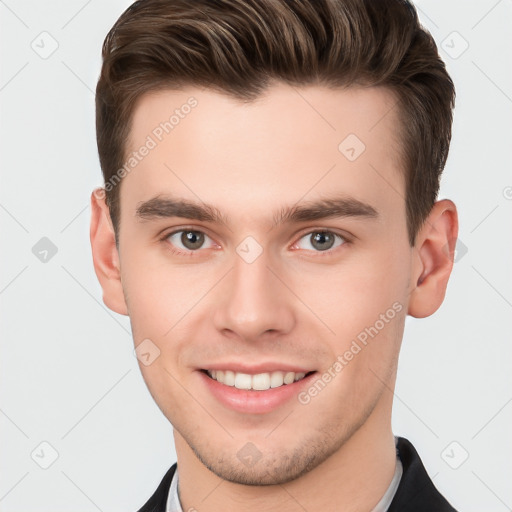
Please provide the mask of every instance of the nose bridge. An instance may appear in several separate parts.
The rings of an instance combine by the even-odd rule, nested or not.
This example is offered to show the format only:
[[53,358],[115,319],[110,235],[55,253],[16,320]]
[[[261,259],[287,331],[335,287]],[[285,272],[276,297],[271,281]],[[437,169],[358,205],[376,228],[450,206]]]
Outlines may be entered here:
[[275,277],[274,272],[268,268],[271,264],[266,254],[262,253],[254,259],[246,259],[243,254],[235,255],[232,270],[227,277],[221,292],[222,297],[219,301],[216,313],[216,327],[220,330],[227,329],[236,333],[244,339],[254,339],[268,331],[287,332],[292,328],[294,320],[291,298],[286,295],[283,284]]

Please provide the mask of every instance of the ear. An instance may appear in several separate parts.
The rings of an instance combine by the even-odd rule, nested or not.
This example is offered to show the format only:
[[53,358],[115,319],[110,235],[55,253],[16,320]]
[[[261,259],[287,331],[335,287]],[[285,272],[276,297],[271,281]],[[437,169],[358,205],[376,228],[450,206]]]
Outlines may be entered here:
[[421,318],[432,315],[440,306],[443,302],[449,277],[453,267],[454,255],[458,233],[458,218],[455,204],[449,200],[442,200],[435,203],[430,213],[418,235],[413,250],[415,254],[412,269],[412,286],[409,303],[408,314],[414,317]]
[[113,311],[123,315],[129,315],[124,297],[121,279],[119,254],[116,246],[114,231],[110,216],[109,209],[105,201],[105,191],[101,187],[93,191],[91,195],[91,213],[90,236],[93,260],[96,275],[99,281],[103,291],[103,300],[106,306]]

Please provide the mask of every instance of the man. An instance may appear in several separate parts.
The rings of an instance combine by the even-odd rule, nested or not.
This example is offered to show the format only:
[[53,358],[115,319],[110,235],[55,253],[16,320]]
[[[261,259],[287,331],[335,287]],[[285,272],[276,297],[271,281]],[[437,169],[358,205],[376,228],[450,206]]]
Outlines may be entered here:
[[97,89],[97,141],[106,186],[92,193],[91,241],[95,268],[107,307],[130,318],[141,372],[154,399],[173,426],[177,460],[141,511],[445,511],[455,510],[432,484],[412,443],[391,431],[392,398],[406,314],[417,318],[432,315],[442,303],[451,269],[458,230],[456,206],[449,200],[435,201],[450,142],[454,89],[431,36],[419,24],[414,8],[404,0],[142,0],[132,5],[115,24],[104,42],[102,70]]

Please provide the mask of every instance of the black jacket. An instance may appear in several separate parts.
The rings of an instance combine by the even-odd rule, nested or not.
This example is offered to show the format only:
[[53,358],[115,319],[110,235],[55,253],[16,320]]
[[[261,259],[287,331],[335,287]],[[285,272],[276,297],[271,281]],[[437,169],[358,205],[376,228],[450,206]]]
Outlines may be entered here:
[[[397,490],[388,512],[457,512],[439,492],[430,479],[414,446],[406,438],[398,437],[397,447],[403,467],[403,474]],[[167,472],[155,492],[144,506],[137,512],[165,512],[166,504],[171,481],[177,466],[176,462]]]

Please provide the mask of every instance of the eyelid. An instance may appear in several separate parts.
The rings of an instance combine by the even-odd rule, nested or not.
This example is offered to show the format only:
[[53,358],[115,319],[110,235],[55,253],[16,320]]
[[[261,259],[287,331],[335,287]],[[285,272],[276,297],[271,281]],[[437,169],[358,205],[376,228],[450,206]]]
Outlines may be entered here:
[[204,229],[200,229],[194,226],[181,226],[179,227],[175,227],[169,231],[164,230],[162,234],[158,235],[158,240],[162,242],[167,242],[171,248],[172,252],[178,254],[193,255],[194,253],[198,253],[205,249],[201,248],[194,250],[185,250],[175,246],[167,240],[174,235],[183,232],[191,231],[203,234],[205,237],[209,238],[215,247],[216,248],[220,246],[213,237],[208,234]]
[[294,245],[299,240],[305,236],[310,234],[317,233],[331,233],[340,237],[346,242],[352,242],[356,237],[347,232],[339,230],[335,228],[325,227],[318,227],[314,228],[308,228],[295,236],[295,240]]
[[[336,229],[323,227],[321,228],[308,228],[308,230],[303,232],[297,236],[291,247],[296,246],[299,242],[302,239],[308,235],[311,235],[315,233],[327,233],[332,234],[342,239],[342,243],[336,247],[328,249],[324,251],[318,251],[303,249],[301,249],[305,251],[314,253],[320,255],[329,255],[335,252],[343,246],[352,242],[352,237],[345,234],[338,232]],[[301,250],[300,248],[294,248],[291,250]]]
[[213,240],[213,238],[202,226],[201,228],[194,226],[189,226],[185,225],[185,226],[172,227],[168,232],[167,229],[162,230],[157,236],[160,240],[164,240],[177,233],[185,231],[192,231],[201,233],[207,236]]
[[[327,255],[330,254],[346,244],[351,243],[355,237],[344,232],[342,233],[338,232],[335,228],[321,227],[309,228],[296,235],[295,240],[291,245],[293,247],[303,238],[314,233],[330,233],[340,237],[344,242],[335,248],[322,251],[307,251],[316,253],[320,255],[323,254]],[[194,226],[181,226],[173,228],[171,231],[164,231],[164,235],[159,235],[159,241],[166,241],[171,236],[181,232],[192,231],[201,233],[208,237],[218,248],[220,246],[213,237],[209,235],[205,229]],[[190,250],[185,251],[175,247],[170,242],[174,252],[180,254],[192,254],[200,252],[202,248],[195,250],[196,251]],[[292,249],[296,251],[300,249]]]

